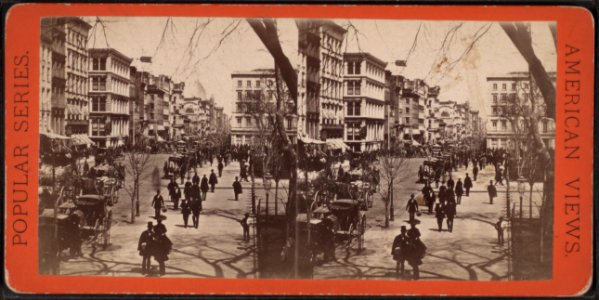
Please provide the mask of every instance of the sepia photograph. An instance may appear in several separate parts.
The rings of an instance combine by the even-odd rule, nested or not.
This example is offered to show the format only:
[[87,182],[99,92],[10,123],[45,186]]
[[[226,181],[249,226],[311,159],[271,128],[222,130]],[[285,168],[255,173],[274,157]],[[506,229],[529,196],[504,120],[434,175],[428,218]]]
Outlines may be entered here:
[[39,126],[39,274],[69,276],[262,279],[476,281],[548,280],[553,278],[554,193],[557,43],[556,22],[517,22],[438,20],[147,17],[88,16],[48,17],[40,19]]

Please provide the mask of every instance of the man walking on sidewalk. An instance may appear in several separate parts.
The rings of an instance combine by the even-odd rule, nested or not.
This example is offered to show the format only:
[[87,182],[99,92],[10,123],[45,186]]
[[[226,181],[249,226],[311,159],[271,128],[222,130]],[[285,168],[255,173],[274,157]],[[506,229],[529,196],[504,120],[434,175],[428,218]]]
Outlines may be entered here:
[[242,192],[242,187],[239,181],[238,182],[238,177],[235,177],[235,180],[232,185],[234,192],[235,197],[235,201],[238,201],[238,197]]
[[158,220],[160,219],[161,211],[161,210],[164,206],[164,202],[163,198],[160,194],[160,190],[158,188],[157,192],[152,201],[152,207],[154,208],[155,212],[155,219]]
[[487,188],[490,201],[490,204],[493,204],[493,198],[497,196],[497,191],[494,184],[493,185],[493,180],[490,180],[490,183]]
[[418,204],[415,198],[415,194],[411,194],[410,198],[407,203],[406,208],[409,214],[409,220],[410,222],[414,222],[415,218],[414,216],[419,209],[418,208]]
[[214,170],[211,170],[210,178],[209,179],[209,183],[211,188],[211,192],[214,193],[215,187],[215,186],[218,182],[218,180],[216,174],[215,175]]
[[443,221],[445,217],[445,214],[444,209],[442,205],[442,203],[438,202],[435,205],[435,216],[437,220],[438,230],[440,232],[442,231]]
[[469,196],[470,189],[473,187],[473,184],[471,179],[468,174],[467,172],[466,175],[463,186],[464,186],[465,192],[465,196]]
[[447,219],[446,221],[449,232],[452,232],[453,228],[453,224],[454,218],[456,214],[456,202],[454,201],[448,201],[445,206],[445,207],[444,211]]
[[478,166],[475,163],[473,166],[473,173],[474,181],[478,180],[477,179],[477,177],[479,170]]
[[202,201],[206,201],[207,199],[207,193],[209,189],[208,179],[205,174],[204,176],[203,174],[203,178],[202,178],[200,187],[202,192],[202,196],[201,199]]

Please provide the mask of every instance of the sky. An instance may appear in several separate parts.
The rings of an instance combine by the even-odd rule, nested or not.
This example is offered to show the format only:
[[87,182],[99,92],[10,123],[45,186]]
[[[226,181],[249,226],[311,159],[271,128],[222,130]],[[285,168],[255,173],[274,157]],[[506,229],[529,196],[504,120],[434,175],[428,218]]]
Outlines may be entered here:
[[[469,102],[471,107],[480,111],[483,117],[490,113],[484,103],[491,100],[487,90],[486,77],[516,71],[527,71],[527,64],[498,24],[493,22],[477,22],[400,20],[336,19],[336,23],[348,29],[343,46],[345,52],[368,52],[388,63],[388,69],[394,73],[413,79],[424,79],[431,86],[437,85],[441,87],[439,99],[459,102]],[[232,72],[273,67],[273,59],[244,19],[220,18],[112,17],[100,17],[101,23],[96,23],[96,18],[84,17],[93,26],[87,46],[93,48],[111,47],[134,59],[132,64],[144,70],[171,76],[177,82],[186,81],[186,96],[197,96],[194,82],[199,81],[204,88],[207,96],[213,96],[218,104],[230,115],[234,106],[233,84],[230,76]],[[532,22],[531,27],[534,50],[547,70],[556,71],[556,52],[547,22]],[[279,35],[284,51],[295,65],[297,61],[297,28],[293,19],[277,19]],[[141,56],[153,57],[151,64],[139,62]],[[447,33],[458,26],[453,37],[444,43]],[[394,66],[395,60],[407,60],[406,67]]]

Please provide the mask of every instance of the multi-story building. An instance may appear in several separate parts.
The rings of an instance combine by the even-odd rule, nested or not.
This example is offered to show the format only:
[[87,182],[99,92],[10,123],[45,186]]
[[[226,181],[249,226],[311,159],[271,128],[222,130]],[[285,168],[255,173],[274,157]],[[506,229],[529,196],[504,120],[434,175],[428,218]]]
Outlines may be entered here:
[[384,128],[386,119],[385,112],[385,68],[387,63],[379,59],[368,53],[344,53],[344,59],[345,71],[344,84],[345,119],[346,135],[345,142],[355,151],[368,151],[380,149],[384,139]]
[[[250,145],[258,142],[263,136],[271,131],[269,122],[265,117],[275,112],[277,97],[282,97],[281,102],[286,104],[289,99],[288,91],[280,88],[277,93],[276,77],[274,69],[257,69],[251,71],[237,72],[231,73],[232,87],[236,98],[234,111],[232,115],[230,128],[231,132],[231,145]],[[295,143],[297,135],[297,120],[294,114],[286,114],[286,132],[291,142]]]
[[390,71],[386,71],[385,74],[386,87],[385,92],[385,98],[386,102],[385,109],[386,110],[385,115],[387,124],[385,125],[386,139],[390,137],[390,142],[394,144],[401,140],[400,127],[400,112],[399,110],[403,84],[404,77],[399,75],[393,75]]
[[89,67],[87,46],[88,34],[92,26],[78,17],[65,17],[64,22],[66,37],[66,100],[67,104],[65,129],[66,135],[70,136],[74,134],[79,135],[87,135],[89,131],[89,113],[88,84],[88,71]]
[[41,79],[41,88],[40,90],[41,96],[40,114],[41,120],[46,124],[42,127],[45,131],[61,135],[65,135],[66,100],[65,96],[66,84],[66,75],[65,71],[66,57],[66,47],[65,18],[42,18],[41,23],[42,56],[40,66],[45,69],[40,71]]
[[437,118],[439,121],[439,130],[441,131],[440,135],[442,142],[453,142],[457,140],[457,130],[455,125],[456,117],[456,101],[446,100],[448,101],[439,101],[439,106],[437,112]]
[[144,102],[147,85],[149,82],[149,72],[139,71],[136,67],[132,66],[130,68],[130,115],[129,134],[131,143],[135,145],[142,137],[144,132],[145,124]]
[[299,61],[298,72],[298,99],[297,111],[300,137],[321,140],[343,138],[344,125],[343,116],[344,112],[343,93],[343,66],[342,45],[346,32],[344,28],[331,21],[310,19],[297,20],[298,34],[298,56]]
[[53,131],[52,108],[52,98],[53,94],[52,83],[52,72],[53,64],[52,60],[53,54],[52,48],[53,34],[53,30],[51,22],[47,19],[42,19],[41,32],[40,57],[40,117],[40,132],[44,132],[48,133]]
[[173,84],[173,87],[171,97],[171,110],[172,112],[171,117],[171,121],[172,135],[174,139],[181,139],[185,135],[184,128],[184,121],[183,106],[185,102],[183,94],[185,86],[185,82],[182,82]]
[[399,102],[401,134],[404,141],[409,141],[415,144],[422,144],[426,143],[427,133],[427,124],[424,123],[428,120],[427,114],[428,86],[423,80],[419,79],[411,80],[403,79],[402,95]]
[[145,113],[144,120],[146,124],[144,134],[150,138],[159,141],[163,141],[170,140],[170,117],[171,113],[170,108],[170,97],[172,90],[172,84],[170,77],[163,75],[153,76],[155,75],[150,75],[144,98],[144,109]]
[[93,48],[88,50],[90,63],[89,72],[90,87],[89,92],[91,102],[89,134],[92,140],[100,147],[114,147],[126,143],[129,135],[129,124],[130,106],[129,102],[130,92],[130,65],[133,60],[113,48]]
[[[510,148],[513,143],[513,139],[520,133],[515,133],[510,123],[510,119],[514,116],[509,114],[511,106],[524,104],[530,107],[531,98],[535,103],[536,107],[535,109],[536,113],[544,114],[545,106],[542,96],[538,87],[534,82],[528,72],[512,72],[504,75],[487,77],[487,82],[491,97],[489,104],[490,108],[490,115],[487,120],[486,134],[487,148],[501,148],[505,149]],[[538,129],[541,137],[547,146],[551,148],[555,148],[555,122],[552,118],[543,117],[539,119]],[[555,84],[555,73],[549,73],[550,76]]]
[[439,125],[439,118],[437,118],[437,112],[439,105],[439,100],[440,86],[435,86],[428,89],[426,104],[426,111],[427,111],[425,124],[426,126],[426,132],[425,141],[430,145],[436,144],[440,138]]

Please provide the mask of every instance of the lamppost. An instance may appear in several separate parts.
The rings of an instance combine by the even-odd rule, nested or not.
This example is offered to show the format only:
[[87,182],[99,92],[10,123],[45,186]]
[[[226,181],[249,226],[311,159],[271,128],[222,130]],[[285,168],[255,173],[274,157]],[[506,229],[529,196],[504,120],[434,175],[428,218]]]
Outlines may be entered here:
[[266,217],[268,217],[269,211],[269,194],[271,189],[272,181],[272,176],[268,172],[264,174],[263,180],[263,184],[266,196],[266,205],[265,203],[266,211]]
[[[519,177],[517,180],[518,184],[519,202],[519,208],[520,212],[519,213],[519,218],[522,219],[523,201],[523,196],[525,192],[525,188],[526,180],[524,177]],[[530,214],[532,214],[532,208],[531,206],[531,210]]]

